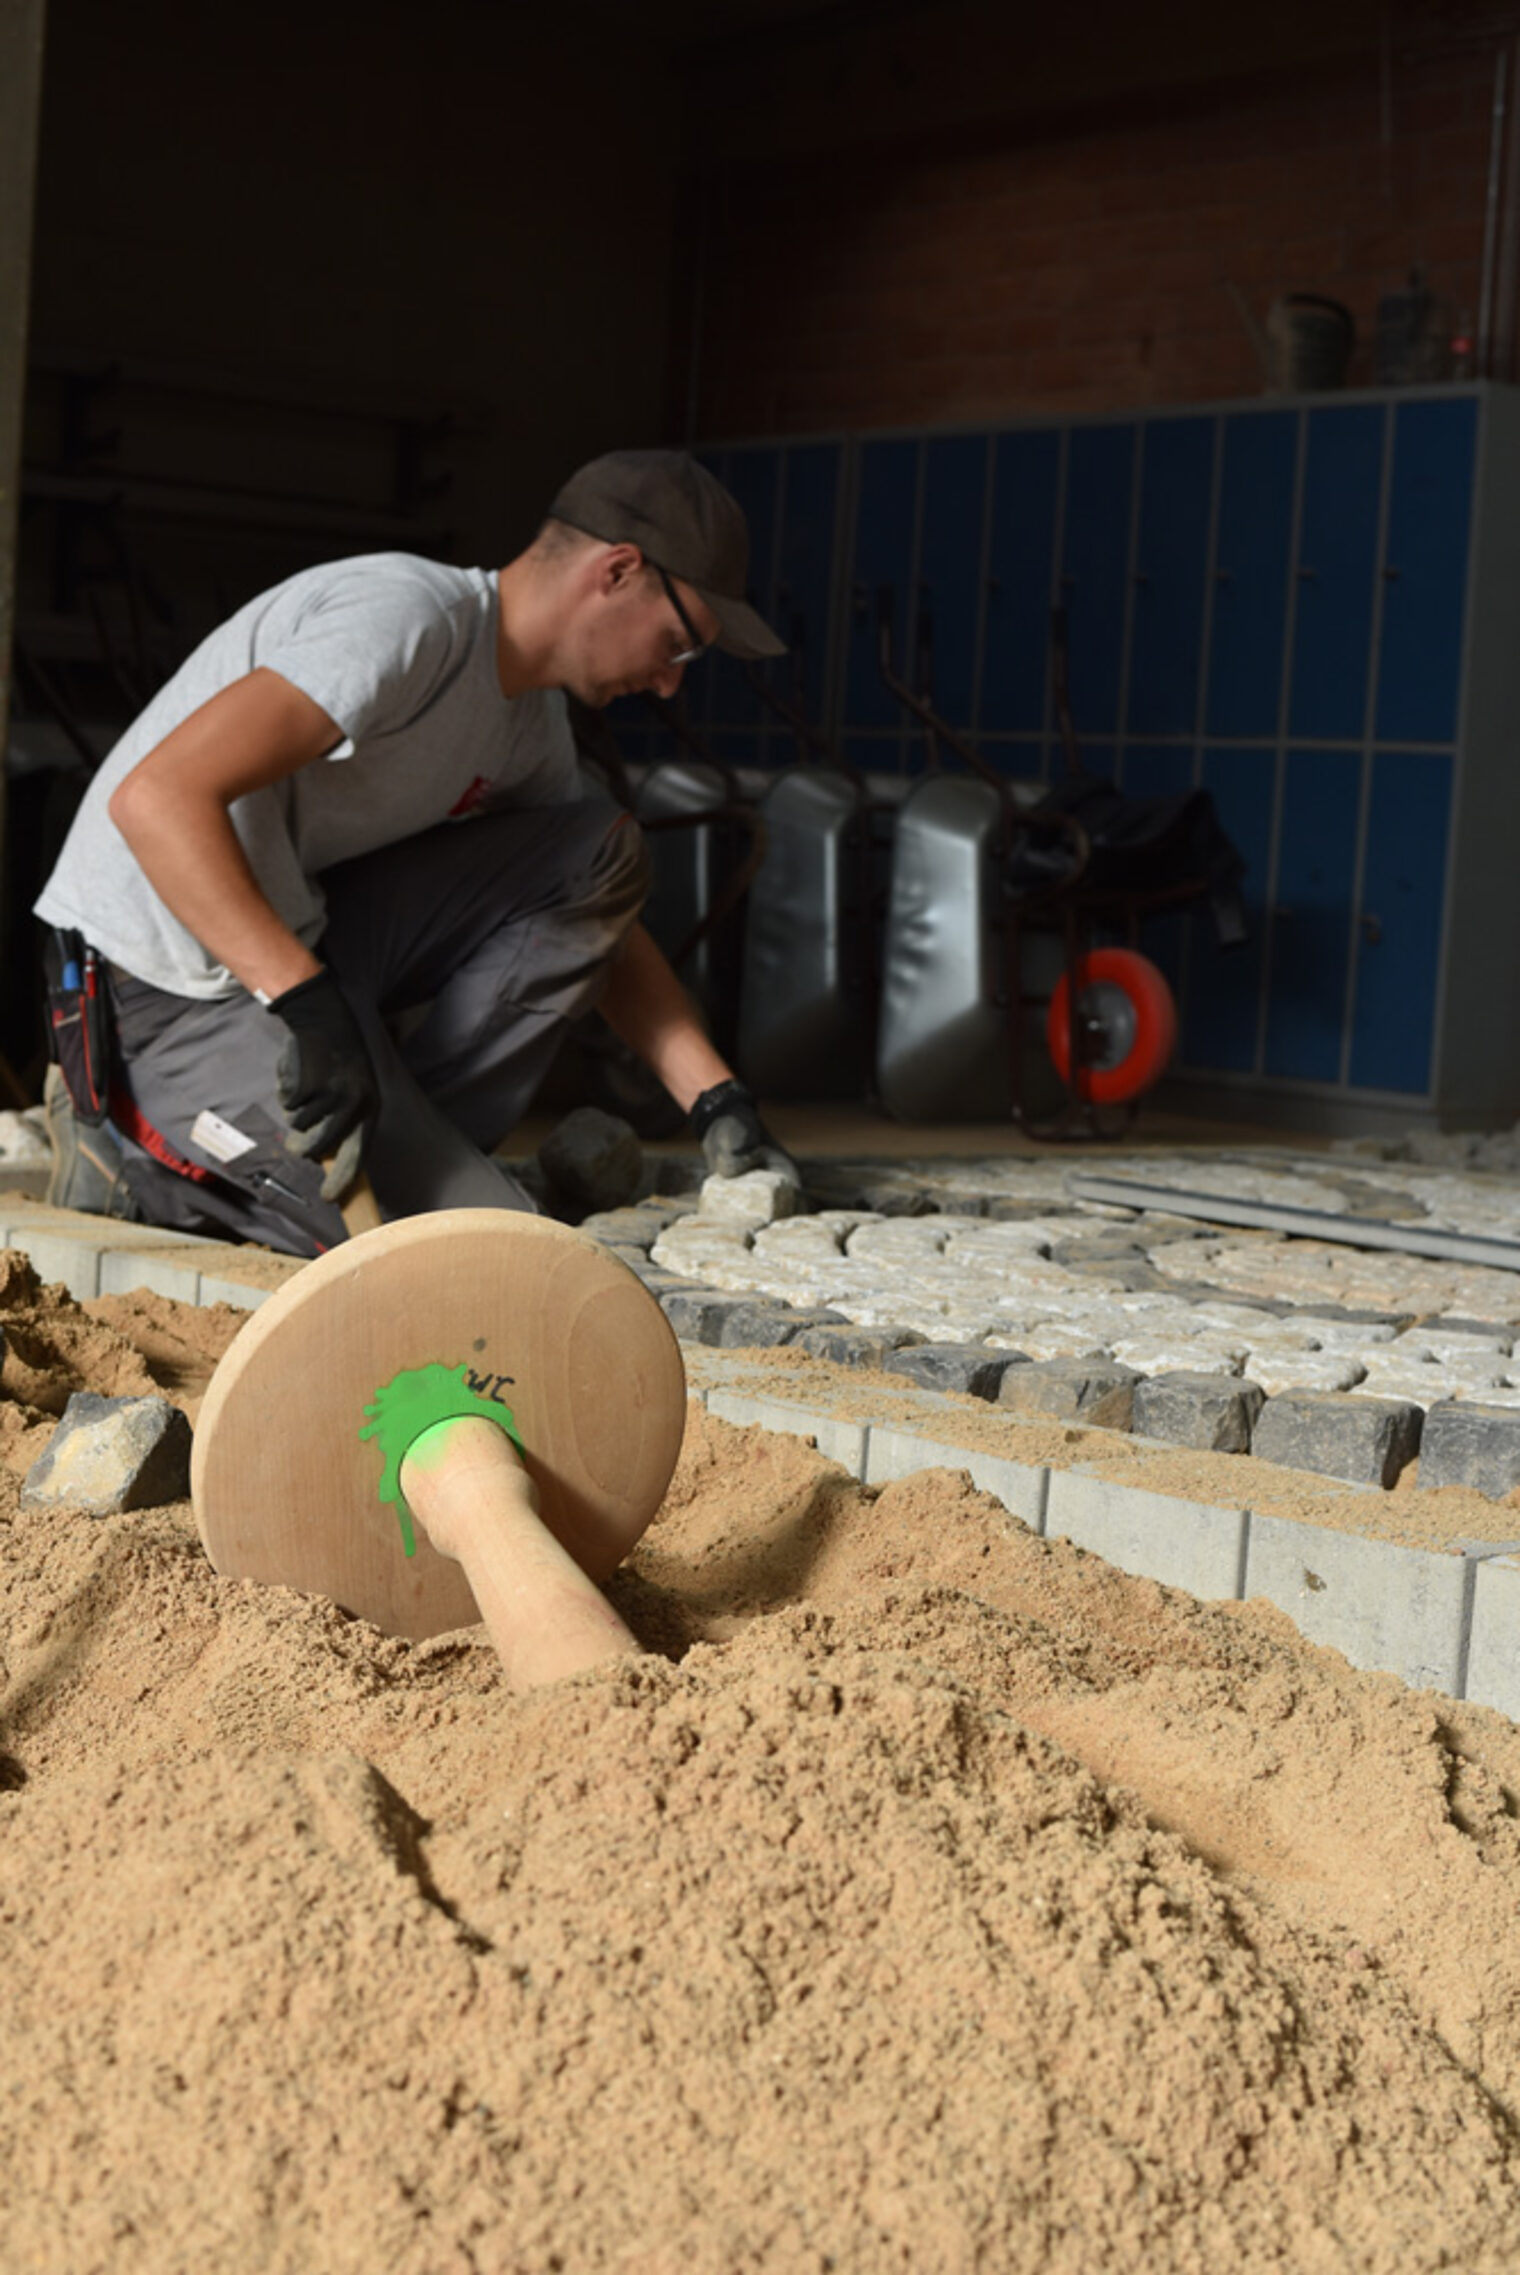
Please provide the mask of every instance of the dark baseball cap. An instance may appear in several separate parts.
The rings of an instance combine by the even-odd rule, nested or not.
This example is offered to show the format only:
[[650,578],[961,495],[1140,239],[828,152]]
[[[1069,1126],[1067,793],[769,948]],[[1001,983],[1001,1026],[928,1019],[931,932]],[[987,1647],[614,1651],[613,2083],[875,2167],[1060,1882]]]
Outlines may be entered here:
[[717,479],[691,455],[669,449],[610,452],[581,467],[563,486],[549,510],[550,517],[608,543],[633,543],[652,564],[692,587],[719,621],[718,647],[741,658],[758,659],[785,654],[785,647],[745,598],[750,542],[743,509]]

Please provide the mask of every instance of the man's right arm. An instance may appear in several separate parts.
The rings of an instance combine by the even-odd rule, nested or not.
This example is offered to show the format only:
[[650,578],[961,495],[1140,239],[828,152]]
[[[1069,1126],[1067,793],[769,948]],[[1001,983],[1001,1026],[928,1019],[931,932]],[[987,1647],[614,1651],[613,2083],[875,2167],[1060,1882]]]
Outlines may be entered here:
[[314,976],[321,968],[318,960],[274,911],[255,880],[227,810],[234,800],[295,773],[339,744],[343,732],[317,703],[273,670],[258,669],[221,691],[189,716],[128,773],[109,798],[109,814],[160,899],[203,947],[251,992],[273,999]]

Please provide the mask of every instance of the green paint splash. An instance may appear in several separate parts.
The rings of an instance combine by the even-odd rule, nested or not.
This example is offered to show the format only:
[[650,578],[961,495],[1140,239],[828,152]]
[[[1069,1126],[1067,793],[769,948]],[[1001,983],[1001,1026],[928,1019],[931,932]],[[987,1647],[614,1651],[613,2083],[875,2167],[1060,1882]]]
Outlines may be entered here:
[[376,1440],[384,1461],[377,1497],[397,1509],[405,1556],[415,1555],[414,1523],[399,1483],[402,1461],[417,1439],[436,1424],[453,1419],[479,1418],[491,1421],[508,1435],[520,1452],[525,1450],[511,1407],[474,1391],[467,1382],[468,1366],[463,1363],[453,1369],[436,1362],[401,1371],[377,1392],[364,1410],[369,1422],[359,1430],[360,1440]]

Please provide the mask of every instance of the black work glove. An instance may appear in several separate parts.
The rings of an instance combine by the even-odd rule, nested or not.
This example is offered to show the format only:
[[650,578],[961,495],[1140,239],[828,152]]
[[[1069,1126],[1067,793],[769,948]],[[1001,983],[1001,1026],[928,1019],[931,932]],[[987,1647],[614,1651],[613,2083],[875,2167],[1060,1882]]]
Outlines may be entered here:
[[379,1090],[369,1053],[356,1020],[334,976],[325,969],[271,1001],[267,1008],[289,1029],[276,1066],[278,1096],[294,1133],[285,1140],[293,1154],[333,1161],[322,1186],[323,1198],[340,1199],[358,1173],[368,1132],[379,1105]]
[[800,1189],[803,1181],[796,1163],[774,1139],[763,1122],[751,1092],[740,1081],[731,1078],[704,1091],[691,1106],[689,1118],[710,1172],[727,1178],[762,1169],[780,1173],[790,1185]]

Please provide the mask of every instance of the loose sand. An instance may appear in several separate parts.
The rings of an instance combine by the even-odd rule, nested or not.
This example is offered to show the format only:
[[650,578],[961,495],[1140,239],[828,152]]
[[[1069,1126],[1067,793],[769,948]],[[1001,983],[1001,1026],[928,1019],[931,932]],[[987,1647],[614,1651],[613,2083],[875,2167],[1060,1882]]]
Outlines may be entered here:
[[652,1655],[515,1701],[477,1632],[411,1647],[295,1594],[217,1579],[183,1506],[106,1520],[18,1513],[18,1475],[68,1387],[166,1387],[189,1404],[238,1320],[142,1297],[75,1306],[9,1267],[0,1481],[0,2190],[6,2269],[440,2275],[469,2271],[1054,2271],[1511,2269],[1520,2222],[1520,1734],[1503,1718],[1352,1671],[1264,1607],[1209,1608],[1031,1535],[951,1470],[871,1493],[799,1443],[694,1417],[668,1503],[614,1593]]

